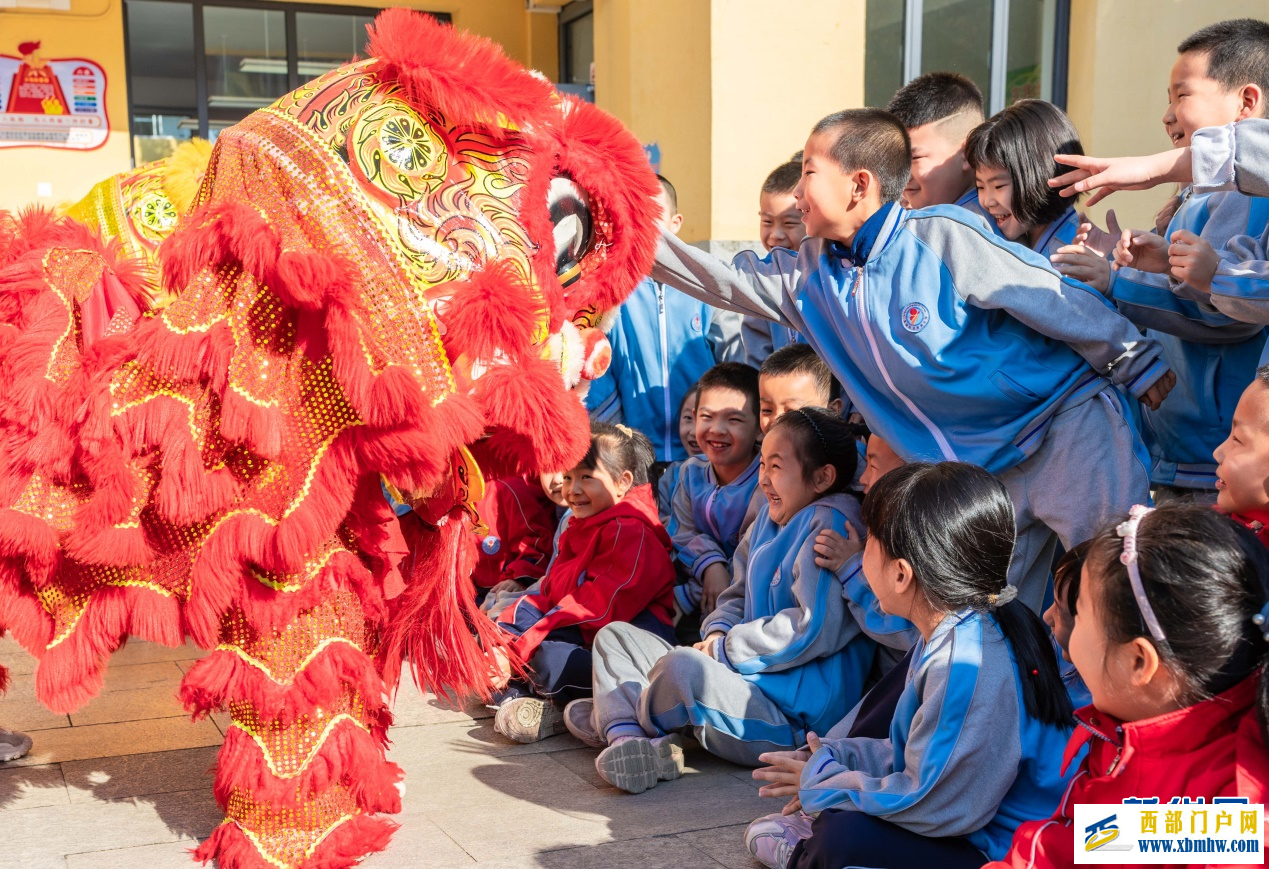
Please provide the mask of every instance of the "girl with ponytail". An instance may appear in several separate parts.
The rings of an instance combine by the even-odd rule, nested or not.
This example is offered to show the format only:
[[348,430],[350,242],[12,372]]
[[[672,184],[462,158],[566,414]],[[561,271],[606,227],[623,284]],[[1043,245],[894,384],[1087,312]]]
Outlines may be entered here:
[[1049,816],[1066,786],[1061,759],[1073,726],[1072,710],[1045,627],[1006,581],[1015,541],[1014,510],[1005,488],[980,466],[952,463],[909,463],[885,475],[871,488],[862,508],[868,532],[862,571],[883,612],[910,620],[920,632],[904,688],[885,738],[847,737],[866,699],[822,738],[809,734],[807,751],[770,753],[762,759],[771,765],[754,775],[772,782],[761,793],[795,797],[781,814],[758,819],[746,831],[746,842],[756,858],[771,867],[976,867],[1005,855],[1019,822]]

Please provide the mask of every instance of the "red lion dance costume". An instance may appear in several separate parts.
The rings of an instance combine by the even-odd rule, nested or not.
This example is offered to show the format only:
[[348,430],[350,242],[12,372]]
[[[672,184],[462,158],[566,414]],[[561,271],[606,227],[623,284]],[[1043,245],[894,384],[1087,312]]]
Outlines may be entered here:
[[[400,769],[385,759],[389,693],[405,660],[433,690],[484,691],[491,670],[476,636],[490,630],[471,603],[474,510],[484,477],[568,468],[589,445],[587,417],[573,389],[607,366],[598,317],[620,303],[652,261],[655,183],[639,145],[616,121],[513,64],[495,46],[414,13],[389,9],[371,29],[370,58],[333,70],[220,134],[190,210],[177,211],[148,166],[111,181],[61,219],[41,211],[0,218],[0,622],[38,659],[37,692],[50,709],[71,712],[97,693],[108,657],[129,635],[174,646],[189,636],[210,652],[184,679],[181,696],[195,716],[226,707],[231,715],[214,786],[227,818],[195,855],[225,867],[344,867],[385,846],[395,825],[380,814],[398,812]],[[416,506],[401,525],[383,496],[385,483]]]

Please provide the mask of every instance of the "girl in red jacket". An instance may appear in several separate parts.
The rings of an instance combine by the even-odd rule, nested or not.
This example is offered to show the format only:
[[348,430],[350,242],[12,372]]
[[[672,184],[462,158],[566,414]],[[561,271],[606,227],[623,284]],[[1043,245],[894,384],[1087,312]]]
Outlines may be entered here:
[[528,679],[510,678],[499,695],[494,724],[497,731],[519,742],[532,742],[564,731],[562,708],[570,700],[590,695],[592,675],[590,646],[597,630],[612,622],[629,622],[674,642],[672,623],[674,571],[670,555],[671,542],[660,521],[647,473],[655,454],[646,436],[626,427],[593,423],[591,448],[580,464],[564,475],[563,493],[573,514],[559,541],[559,552],[536,592],[525,595],[499,614],[496,624],[513,637],[509,644],[511,654],[525,667]]
[[1069,653],[1092,695],[1092,705],[1076,711],[1080,725],[1065,752],[1067,764],[1087,745],[1088,752],[1052,819],[1025,823],[1017,829],[1008,856],[993,867],[1065,867],[1074,863],[1073,805],[1157,798],[1163,805],[1175,798],[1211,804],[1216,797],[1239,797],[1252,804],[1269,802],[1269,752],[1265,751],[1269,690],[1265,666],[1269,645],[1269,554],[1250,531],[1203,505],[1176,501],[1154,510],[1136,506],[1128,520],[1094,537],[1085,564]]

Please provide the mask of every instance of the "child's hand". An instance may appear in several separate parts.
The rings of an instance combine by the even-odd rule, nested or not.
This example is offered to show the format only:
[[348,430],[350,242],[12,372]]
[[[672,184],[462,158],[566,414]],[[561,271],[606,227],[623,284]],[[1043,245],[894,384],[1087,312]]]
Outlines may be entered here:
[[1147,391],[1139,400],[1152,410],[1157,410],[1161,404],[1176,384],[1176,375],[1169,369]]
[[1220,263],[1220,257],[1209,243],[1188,230],[1178,230],[1172,234],[1169,250],[1169,261],[1173,277],[1191,287],[1210,293],[1212,280]]
[[814,546],[816,566],[839,574],[846,563],[863,549],[861,536],[848,521],[845,528],[847,536],[844,538],[832,529],[821,531],[817,536]]
[[1090,207],[1117,190],[1132,190],[1147,189],[1167,181],[1189,181],[1191,173],[1190,148],[1182,148],[1142,157],[1103,158],[1071,154],[1055,154],[1055,162],[1076,168],[1049,180],[1049,187],[1061,188],[1062,196],[1071,196],[1097,189],[1084,206]]
[[732,578],[725,564],[720,561],[706,568],[702,577],[703,587],[701,605],[701,616],[706,616],[714,611],[718,597],[730,586]]
[[1080,222],[1073,243],[1079,245],[1083,245],[1092,251],[1105,257],[1111,253],[1118,242],[1122,231],[1117,222],[1115,212],[1111,208],[1106,215],[1108,230],[1103,230],[1096,226],[1087,215],[1079,213]]
[[523,590],[521,585],[514,580],[504,580],[489,589],[486,599],[491,598],[503,593],[513,593]]
[[1103,257],[1095,253],[1085,245],[1079,244],[1061,246],[1050,259],[1060,273],[1066,276],[1082,282],[1096,289],[1104,295],[1108,292],[1111,275],[1111,264]]
[[1121,232],[1121,238],[1114,251],[1115,268],[1131,267],[1146,272],[1164,274],[1169,270],[1167,249],[1168,245],[1167,239],[1154,233],[1137,230],[1126,229]]
[[715,643],[717,639],[726,635],[720,631],[714,631],[709,634],[700,642],[693,644],[693,648],[713,658],[714,654]]
[[492,686],[497,690],[502,690],[510,682],[512,675],[512,670],[509,657],[505,647],[496,644],[491,651],[494,661],[495,674],[491,679]]
[[821,748],[821,740],[813,733],[807,733],[808,749],[794,751],[768,752],[760,755],[759,760],[770,765],[754,770],[752,774],[755,779],[772,782],[759,788],[759,795],[765,797],[793,797],[781,813],[788,815],[802,808],[798,794],[802,771],[812,755]]

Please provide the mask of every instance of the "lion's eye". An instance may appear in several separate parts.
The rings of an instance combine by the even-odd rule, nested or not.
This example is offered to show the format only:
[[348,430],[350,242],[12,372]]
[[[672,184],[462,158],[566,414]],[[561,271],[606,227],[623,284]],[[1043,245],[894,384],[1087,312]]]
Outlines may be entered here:
[[548,208],[553,227],[556,270],[566,284],[576,277],[578,263],[589,248],[592,240],[592,221],[588,198],[583,190],[569,178],[557,177],[552,180],[548,193]]

